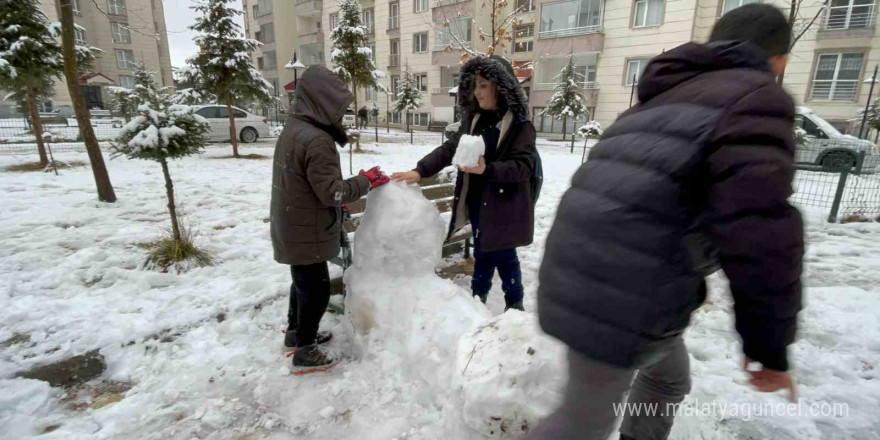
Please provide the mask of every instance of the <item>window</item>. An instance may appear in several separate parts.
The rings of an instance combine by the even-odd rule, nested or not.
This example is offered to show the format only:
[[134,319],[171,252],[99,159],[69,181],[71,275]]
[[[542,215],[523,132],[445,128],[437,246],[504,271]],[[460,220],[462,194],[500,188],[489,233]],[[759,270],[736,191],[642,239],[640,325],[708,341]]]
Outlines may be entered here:
[[729,11],[744,5],[754,3],[756,3],[760,0],[724,0],[721,15],[725,14]]
[[259,12],[258,5],[253,5],[252,9],[254,18],[259,16]]
[[73,13],[78,16],[82,16],[81,8],[80,3],[81,0],[73,0],[72,5]]
[[413,12],[422,12],[427,10],[428,8],[428,0],[414,0]]
[[[209,118],[214,119],[219,118],[219,111],[220,107],[211,106],[209,107],[205,107],[198,110],[196,114],[205,118]],[[228,115],[228,113],[224,112],[224,115]]]
[[265,70],[264,58],[262,57],[258,57],[257,60],[257,66],[259,70]]
[[411,121],[411,125],[418,126],[429,126],[430,113],[414,113],[410,115]]
[[84,46],[88,45],[86,29],[78,25],[75,25],[75,45]]
[[564,35],[571,35],[586,32],[597,31],[601,23],[601,0],[575,0],[543,5],[541,12],[540,36],[547,37],[552,37]]
[[633,13],[633,27],[658,26],[662,24],[664,12],[664,0],[636,0]]
[[376,61],[376,47],[375,43],[371,43],[369,46],[369,47],[371,51],[370,59],[375,65]]
[[413,34],[413,53],[422,53],[427,52],[428,44],[428,33],[421,33],[419,34]]
[[[547,58],[543,60],[535,66],[535,73],[532,83],[537,90],[553,90],[557,84],[557,76],[568,63],[570,57],[566,56]],[[583,88],[595,87],[595,69],[598,62],[598,53],[582,53],[572,55],[577,75],[577,81],[583,83]]]
[[367,8],[362,11],[362,18],[363,24],[367,29],[367,33],[374,33],[375,24],[374,21],[374,8]]
[[461,18],[459,19],[449,20],[449,26],[442,26],[442,30],[438,32],[435,40],[434,51],[443,50],[450,45],[455,48],[460,48],[467,45],[471,42],[472,34],[471,18]]
[[825,53],[819,54],[810,95],[811,99],[848,101],[855,100],[858,87],[858,83],[862,68],[864,53]]
[[874,8],[874,0],[831,0],[830,5],[826,12],[824,28],[829,30],[848,29],[873,28],[875,11]]
[[389,18],[388,29],[399,29],[399,2],[389,3]]
[[376,101],[377,99],[377,92],[376,88],[372,87],[366,87],[365,90],[365,97],[366,101]]
[[400,56],[400,41],[397,39],[393,40],[390,40],[390,50],[389,67],[399,66]]
[[127,15],[126,7],[125,4],[125,0],[108,0],[107,5],[107,9],[108,14],[115,15]]
[[535,11],[536,7],[537,0],[516,0],[516,7],[518,11],[524,12]]
[[111,31],[114,44],[115,43],[126,43],[130,44],[132,42],[130,29],[124,24],[120,23],[112,22],[111,25]]
[[256,17],[267,15],[273,12],[273,0],[258,0],[258,13],[255,14]]
[[514,30],[514,52],[532,52],[533,50],[534,24],[527,24],[525,25],[516,26]]
[[260,31],[256,31],[254,34],[254,39],[256,39],[258,41],[262,41],[262,35]]
[[304,64],[308,66],[315,64],[324,64],[324,43],[311,43],[313,44],[302,45],[299,49],[300,61]]
[[400,124],[401,122],[401,113],[399,112],[387,112],[387,120],[391,123],[396,124]]
[[120,75],[119,78],[119,85],[122,87],[130,89],[134,89],[135,85],[135,80],[134,76],[126,75]]
[[129,50],[118,50],[118,48],[115,52],[116,54],[117,68],[122,69],[135,69],[136,65],[133,51]]
[[268,23],[260,26],[260,30],[259,33],[261,37],[260,41],[263,43],[275,43],[274,28],[274,23]]
[[330,29],[333,30],[338,26],[339,17],[338,13],[334,13],[329,15],[329,21]]
[[630,86],[637,85],[640,78],[649,61],[648,59],[640,59],[638,60],[629,60],[627,63],[627,67],[625,73],[625,85]]
[[804,129],[807,135],[815,137],[819,139],[827,139],[828,137],[818,126],[818,125],[811,120],[799,114],[795,116],[795,126]]
[[399,76],[392,76],[391,79],[391,85],[392,99],[396,101],[399,90],[400,80]]
[[449,80],[450,78],[449,87],[455,87],[459,85],[460,83],[460,72],[455,72],[450,75]]
[[421,74],[415,74],[414,76],[415,84],[418,90],[422,92],[428,92],[428,76],[426,72]]
[[265,70],[277,70],[277,65],[276,52],[272,51],[270,52],[263,52],[264,60]]

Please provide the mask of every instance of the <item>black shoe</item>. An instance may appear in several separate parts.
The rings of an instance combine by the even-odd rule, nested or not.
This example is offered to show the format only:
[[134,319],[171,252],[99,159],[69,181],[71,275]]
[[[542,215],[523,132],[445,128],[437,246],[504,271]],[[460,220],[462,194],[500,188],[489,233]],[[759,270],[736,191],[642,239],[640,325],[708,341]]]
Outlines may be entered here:
[[474,292],[473,295],[474,297],[478,297],[483,304],[486,304],[487,302],[488,296],[488,292],[486,293],[478,293]]
[[325,349],[316,344],[310,345],[298,348],[293,356],[293,360],[292,362],[294,367],[301,367],[305,368],[316,367],[331,365],[337,361],[337,360],[326,353]]
[[521,311],[524,311],[523,300],[518,300],[520,301],[512,302],[512,303],[506,301],[505,313],[507,310],[513,309]]
[[[285,334],[285,339],[284,343],[287,348],[297,348],[296,329],[288,329]],[[318,331],[316,338],[316,344],[325,344],[333,339],[333,335],[331,332],[323,331]]]

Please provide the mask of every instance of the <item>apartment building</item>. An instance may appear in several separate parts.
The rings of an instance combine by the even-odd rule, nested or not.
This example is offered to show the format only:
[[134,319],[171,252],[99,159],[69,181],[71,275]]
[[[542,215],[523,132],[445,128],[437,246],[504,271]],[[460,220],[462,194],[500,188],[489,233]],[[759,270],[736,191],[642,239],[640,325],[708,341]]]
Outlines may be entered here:
[[[75,37],[78,44],[94,46],[102,50],[90,71],[81,73],[80,82],[88,109],[107,109],[109,105],[109,100],[105,87],[110,86],[134,87],[134,63],[143,63],[147,69],[156,72],[157,83],[161,86],[173,87],[172,72],[162,0],[73,0],[75,31]],[[70,96],[64,79],[56,80],[54,97],[41,105],[43,111],[59,110],[63,114],[73,114]],[[51,22],[60,22],[58,2],[53,0],[42,0],[41,8]],[[0,102],[0,107],[12,112],[13,104]]]
[[[297,14],[303,11],[307,2],[296,0],[242,0],[246,36],[261,42],[262,46],[251,54],[254,65],[273,86],[276,96],[280,101],[279,106],[254,110],[272,119],[281,117],[275,112],[286,111],[291,103],[295,77],[295,71],[284,68],[293,58],[295,53],[304,62],[302,53],[297,51],[302,40],[316,43],[323,47],[323,36],[307,23],[300,24]],[[322,64],[318,60],[309,58],[310,64]],[[314,0],[320,4],[322,0]]]
[[[593,118],[607,126],[638,100],[634,89],[650,58],[689,41],[706,42],[714,24],[725,12],[755,0],[513,0],[499,16],[504,17],[515,8],[524,11],[512,27],[514,43],[495,48],[495,52],[512,60],[529,99],[532,118],[539,132],[562,132],[562,122],[541,114],[553,93],[554,79],[571,54],[583,79],[583,91]],[[423,106],[411,116],[411,124],[419,128],[455,121],[454,98],[448,92],[457,85],[463,46],[485,53],[489,43],[479,36],[491,32],[491,1],[460,0],[362,0],[361,5],[377,67],[386,72],[385,85],[393,95],[370,89],[359,91],[359,103],[375,103],[380,109],[380,124],[387,119],[395,126],[405,125],[404,115],[388,112],[405,62],[410,67],[425,98]],[[865,105],[870,84],[865,83],[880,60],[880,38],[876,26],[876,0],[833,0],[795,46],[783,83],[799,105],[807,105],[847,134],[857,130],[855,115]],[[302,60],[305,65],[330,63],[323,55],[331,52],[330,30],[338,23],[339,5],[321,0],[295,0],[297,26],[311,25],[320,36],[303,42],[302,37],[310,33],[300,30],[299,52],[315,55]],[[822,0],[805,0],[800,16],[810,19],[822,9]],[[784,0],[774,0],[769,2],[787,11]],[[568,133],[583,121],[568,121]]]

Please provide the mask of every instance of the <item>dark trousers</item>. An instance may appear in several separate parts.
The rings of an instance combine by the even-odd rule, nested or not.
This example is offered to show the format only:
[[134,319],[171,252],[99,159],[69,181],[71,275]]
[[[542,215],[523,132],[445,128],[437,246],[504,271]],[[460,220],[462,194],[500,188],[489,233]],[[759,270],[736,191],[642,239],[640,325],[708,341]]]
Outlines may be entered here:
[[474,294],[486,295],[490,290],[496,268],[502,281],[502,289],[505,294],[505,302],[510,303],[521,301],[523,297],[522,275],[516,249],[508,249],[489,251],[483,251],[480,244],[479,229],[475,228],[474,239],[474,270],[471,287]]
[[331,288],[327,262],[308,265],[290,265],[293,282],[290,291],[288,318],[288,331],[296,331],[297,346],[301,347],[315,343],[320,321],[328,306]]
[[[679,339],[671,350],[657,362],[638,370],[615,367],[592,359],[574,350],[569,351],[569,381],[562,406],[531,430],[525,440],[606,440],[612,432],[618,417],[623,416],[620,434],[630,438],[640,440],[667,440],[674,421],[674,410],[691,388],[689,358],[683,340]],[[645,414],[647,408],[656,408],[652,415]],[[628,405],[621,410],[620,406],[624,401]],[[630,390],[629,397],[625,400],[626,390]],[[634,414],[638,409],[643,413],[639,415]]]

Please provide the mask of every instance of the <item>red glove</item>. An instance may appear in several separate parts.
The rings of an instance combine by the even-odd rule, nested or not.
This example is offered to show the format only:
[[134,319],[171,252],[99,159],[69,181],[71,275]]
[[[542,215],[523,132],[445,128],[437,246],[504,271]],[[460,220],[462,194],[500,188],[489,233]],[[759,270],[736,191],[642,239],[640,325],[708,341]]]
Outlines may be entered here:
[[381,171],[378,165],[366,171],[360,169],[359,175],[367,177],[369,180],[372,188],[375,188],[389,182],[390,178]]

